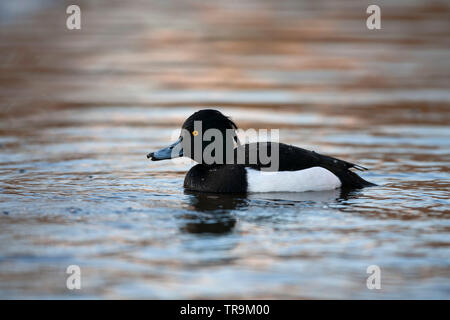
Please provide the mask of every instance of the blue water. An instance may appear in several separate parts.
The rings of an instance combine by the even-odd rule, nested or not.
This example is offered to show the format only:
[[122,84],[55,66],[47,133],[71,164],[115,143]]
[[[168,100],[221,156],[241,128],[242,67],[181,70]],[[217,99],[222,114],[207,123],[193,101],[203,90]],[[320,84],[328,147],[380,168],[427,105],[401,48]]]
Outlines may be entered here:
[[[316,150],[340,156],[372,168],[362,176],[380,186],[346,193],[340,191],[274,194],[222,195],[186,193],[182,188],[184,176],[191,164],[183,159],[157,163],[146,160],[146,153],[166,144],[178,130],[176,122],[195,109],[186,108],[151,111],[146,108],[104,108],[73,110],[22,120],[7,127],[15,133],[2,138],[0,214],[1,241],[0,274],[2,281],[1,297],[170,298],[220,298],[224,297],[301,298],[448,298],[449,242],[448,197],[449,175],[447,171],[450,131],[444,127],[373,126],[371,132],[333,128],[334,124],[322,124],[327,135],[306,135],[316,121],[307,124],[298,117],[301,127],[281,128],[281,140],[298,145],[314,145]],[[65,288],[65,269],[72,263],[82,268],[82,290],[74,292]],[[366,268],[374,263],[382,269],[382,290],[368,290]],[[245,119],[260,110],[221,109],[237,119]],[[262,123],[270,123],[270,114],[263,110],[259,114]],[[285,116],[293,122],[291,115],[277,112],[279,121]]]
[[[243,1],[117,1],[80,1],[82,16],[81,30],[67,30],[65,6],[54,1],[41,10],[40,0],[17,10],[24,1],[1,2],[0,63],[0,298],[170,298],[347,298],[364,299],[401,298],[450,299],[450,115],[448,30],[450,12],[446,1],[391,1],[382,3],[382,30],[368,30],[365,25],[367,3],[350,1],[247,0]],[[184,176],[193,163],[183,160],[150,162],[145,155],[173,142],[184,119],[199,108],[218,108],[244,129],[255,128],[280,129],[280,141],[354,162],[371,169],[361,175],[379,186],[345,193],[339,190],[324,192],[236,195],[215,195],[187,193],[182,188]],[[66,285],[68,265],[81,267],[81,290],[69,290]],[[368,290],[366,268],[376,264],[381,270],[381,289]]]

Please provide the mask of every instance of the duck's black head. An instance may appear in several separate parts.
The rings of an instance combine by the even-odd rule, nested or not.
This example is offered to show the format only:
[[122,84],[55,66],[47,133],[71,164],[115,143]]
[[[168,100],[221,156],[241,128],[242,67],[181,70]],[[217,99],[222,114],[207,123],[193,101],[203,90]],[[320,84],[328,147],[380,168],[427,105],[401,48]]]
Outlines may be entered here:
[[160,150],[148,154],[147,157],[154,161],[175,158],[185,156],[190,158],[199,163],[208,164],[222,164],[226,163],[227,155],[231,155],[234,147],[234,142],[239,143],[236,133],[237,126],[233,121],[219,111],[211,109],[204,109],[196,112],[186,119],[182,126],[180,136],[176,142],[169,146]]

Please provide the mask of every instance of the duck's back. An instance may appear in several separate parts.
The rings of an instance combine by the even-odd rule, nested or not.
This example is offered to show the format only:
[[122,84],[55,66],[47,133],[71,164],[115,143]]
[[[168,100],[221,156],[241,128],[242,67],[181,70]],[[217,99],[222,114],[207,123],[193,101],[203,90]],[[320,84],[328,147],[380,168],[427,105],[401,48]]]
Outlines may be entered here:
[[[286,171],[299,171],[318,167],[326,169],[338,177],[343,187],[354,188],[361,188],[375,185],[358,176],[358,175],[350,170],[352,168],[363,171],[367,169],[359,165],[304,149],[294,146],[281,143],[269,142],[260,142],[242,145],[235,149],[235,159],[239,159],[239,155],[245,154],[245,166],[256,170],[277,171],[281,172]],[[273,165],[265,163],[267,162],[260,158],[261,154],[267,154],[269,158],[275,159],[278,152],[278,165],[273,168],[269,168]],[[258,153],[258,158],[255,164],[253,155]],[[274,154],[272,157],[272,150]]]

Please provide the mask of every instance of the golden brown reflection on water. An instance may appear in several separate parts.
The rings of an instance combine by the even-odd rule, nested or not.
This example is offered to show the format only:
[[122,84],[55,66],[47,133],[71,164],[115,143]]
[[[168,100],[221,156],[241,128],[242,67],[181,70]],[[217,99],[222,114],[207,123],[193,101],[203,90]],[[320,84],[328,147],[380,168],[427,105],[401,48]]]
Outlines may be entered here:
[[[65,30],[65,4],[59,2],[42,11],[2,25],[0,73],[0,296],[11,298],[45,297],[154,298],[449,298],[449,216],[450,108],[449,79],[450,10],[446,1],[392,1],[382,4],[382,31],[369,31],[365,26],[367,1],[183,1],[108,1],[82,2],[82,31]],[[380,186],[352,192],[223,196],[184,193],[181,183],[189,164],[178,162],[148,163],[146,153],[167,144],[185,117],[200,107],[217,107],[234,119],[241,128],[279,128],[282,141],[353,161],[372,169],[363,176]],[[83,271],[83,290],[74,293],[65,288],[65,268],[72,263],[80,265]],[[366,289],[366,267],[372,264],[381,266],[383,290],[376,292]]]

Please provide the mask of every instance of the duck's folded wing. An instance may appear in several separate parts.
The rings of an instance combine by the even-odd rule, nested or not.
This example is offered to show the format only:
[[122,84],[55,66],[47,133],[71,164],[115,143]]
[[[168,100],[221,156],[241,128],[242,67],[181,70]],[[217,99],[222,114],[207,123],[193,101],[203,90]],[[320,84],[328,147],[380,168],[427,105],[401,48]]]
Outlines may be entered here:
[[[316,167],[322,167],[334,173],[342,182],[342,186],[347,187],[359,188],[374,185],[360,177],[349,169],[354,168],[362,171],[367,169],[356,164],[297,147],[280,143],[266,142],[261,142],[242,145],[237,148],[235,156],[239,159],[238,154],[240,154],[242,158],[245,153],[245,165],[252,168],[260,170],[264,168],[272,167],[273,171],[296,171]],[[276,167],[271,166],[273,163],[268,164],[266,159],[271,159],[271,161],[278,161]]]
[[341,165],[346,167],[347,169],[354,168],[360,171],[365,171],[369,169],[359,165],[332,157],[324,155],[319,154],[314,151],[310,151],[299,148],[298,148],[307,153],[311,153],[317,156],[318,160],[324,162],[331,163],[329,164],[334,163],[334,164],[338,163]]

